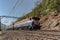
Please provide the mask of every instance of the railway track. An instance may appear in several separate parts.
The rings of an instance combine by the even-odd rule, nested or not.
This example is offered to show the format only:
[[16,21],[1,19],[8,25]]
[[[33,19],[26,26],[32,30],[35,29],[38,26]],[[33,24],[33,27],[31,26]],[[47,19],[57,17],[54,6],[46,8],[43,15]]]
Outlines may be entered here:
[[36,31],[18,31],[14,30],[16,31],[11,30],[9,31],[5,31],[6,34],[3,36],[2,40],[60,40],[60,31],[59,31],[51,30],[53,31],[48,30],[44,30]]

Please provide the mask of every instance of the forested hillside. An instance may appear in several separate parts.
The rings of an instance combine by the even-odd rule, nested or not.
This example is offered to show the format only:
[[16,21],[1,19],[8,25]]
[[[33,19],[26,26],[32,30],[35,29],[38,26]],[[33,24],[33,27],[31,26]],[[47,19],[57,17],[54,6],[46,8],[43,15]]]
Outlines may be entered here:
[[42,0],[42,2],[36,5],[36,6],[31,12],[26,14],[26,15],[22,17],[17,19],[17,21],[19,21],[32,16],[39,16],[37,17],[43,16],[49,13],[50,12],[54,12],[52,11],[56,12],[60,12],[60,0]]

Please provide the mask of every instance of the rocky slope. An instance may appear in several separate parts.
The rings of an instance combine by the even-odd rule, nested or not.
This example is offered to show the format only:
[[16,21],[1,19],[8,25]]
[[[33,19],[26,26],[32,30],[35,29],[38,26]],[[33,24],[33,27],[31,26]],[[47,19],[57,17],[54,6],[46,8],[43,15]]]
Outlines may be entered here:
[[45,16],[41,17],[41,23],[42,27],[41,30],[60,30],[60,13],[52,12],[49,13]]

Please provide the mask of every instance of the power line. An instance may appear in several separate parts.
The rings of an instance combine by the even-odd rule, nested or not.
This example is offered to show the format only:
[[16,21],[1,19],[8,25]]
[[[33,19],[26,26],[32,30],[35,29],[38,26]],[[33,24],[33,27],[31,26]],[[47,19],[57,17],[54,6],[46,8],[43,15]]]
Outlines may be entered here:
[[[14,14],[16,11],[22,3],[24,0],[21,0],[18,6],[16,7],[18,8],[15,8]],[[23,7],[23,6],[22,5],[22,7]]]
[[21,1],[17,7],[16,9],[19,8],[19,7],[22,3],[24,0],[21,0]]
[[16,6],[19,2],[21,0],[17,0],[17,1],[13,7],[9,14],[10,15],[16,7]]

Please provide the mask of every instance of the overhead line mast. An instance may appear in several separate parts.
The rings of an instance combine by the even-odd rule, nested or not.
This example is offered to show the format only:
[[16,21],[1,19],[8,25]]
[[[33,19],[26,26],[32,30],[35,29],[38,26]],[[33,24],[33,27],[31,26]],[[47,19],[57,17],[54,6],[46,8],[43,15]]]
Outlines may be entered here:
[[1,18],[5,18],[3,17],[8,18],[18,18],[20,17],[8,16],[0,16],[0,32],[2,30],[1,27]]

